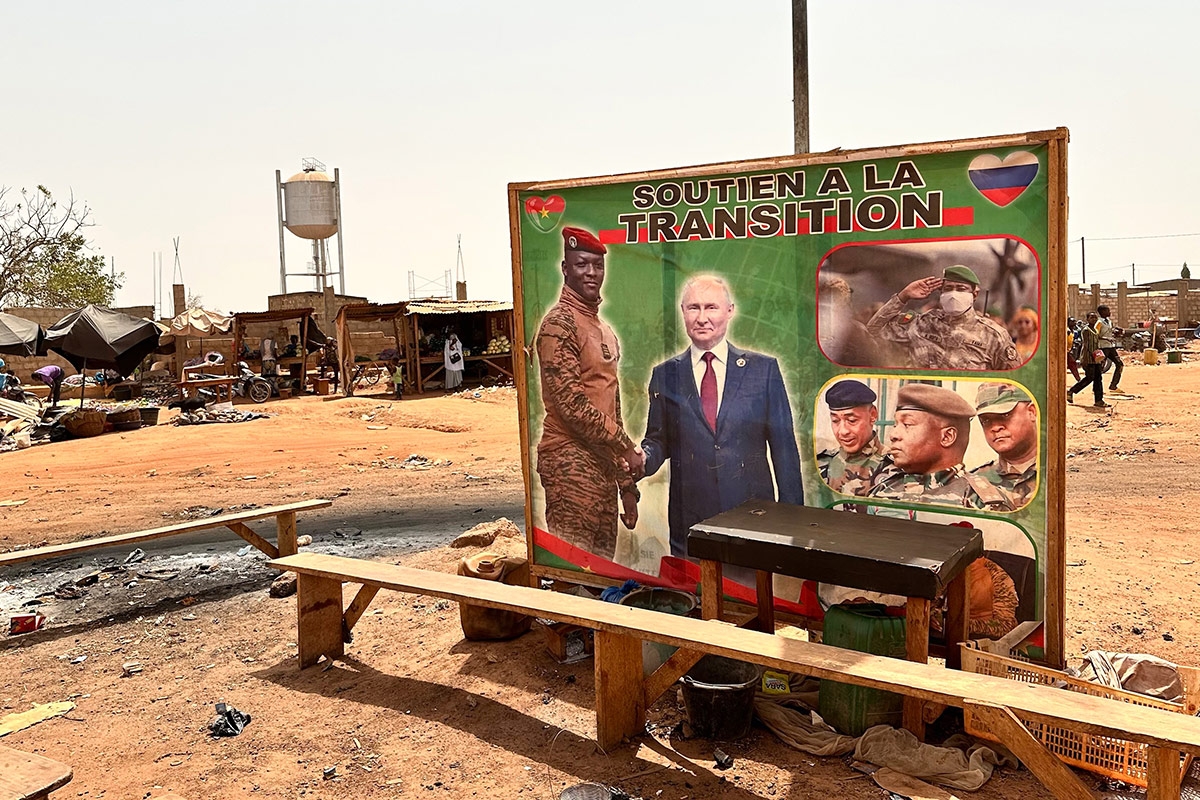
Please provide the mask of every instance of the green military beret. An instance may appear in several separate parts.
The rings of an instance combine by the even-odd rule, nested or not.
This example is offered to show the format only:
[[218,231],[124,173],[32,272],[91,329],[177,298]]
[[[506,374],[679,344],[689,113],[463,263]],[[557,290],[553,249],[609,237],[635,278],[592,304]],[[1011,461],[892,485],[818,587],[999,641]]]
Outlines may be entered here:
[[976,286],[980,286],[980,281],[974,272],[969,268],[963,265],[955,265],[945,269],[943,279],[963,282]]
[[977,391],[975,404],[977,413],[982,414],[1006,414],[1013,410],[1019,402],[1033,402],[1032,398],[1023,388],[1016,384],[1004,382],[989,382],[980,384]]
[[898,393],[898,404],[896,410],[917,410],[935,414],[947,418],[969,418],[975,416],[975,409],[962,397],[952,390],[928,384],[914,383],[903,386]]

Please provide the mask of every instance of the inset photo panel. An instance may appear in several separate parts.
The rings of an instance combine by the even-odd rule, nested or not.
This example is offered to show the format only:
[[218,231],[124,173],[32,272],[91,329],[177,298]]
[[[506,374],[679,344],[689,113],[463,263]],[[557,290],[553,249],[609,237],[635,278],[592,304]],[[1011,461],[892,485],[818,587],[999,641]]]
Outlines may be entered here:
[[1040,340],[1040,261],[1032,247],[1015,236],[842,245],[828,252],[820,262],[818,273],[818,339],[821,350],[830,361],[843,366],[899,369],[994,372],[1019,368],[1036,354]]
[[[1024,509],[1039,491],[1038,454],[1041,431],[1038,405],[1029,389],[1013,381],[973,379],[920,380],[849,375],[830,379],[816,397],[813,431],[816,466],[822,481],[834,492],[866,502],[948,506],[992,513],[1006,513]],[[860,510],[851,502],[846,510]]]

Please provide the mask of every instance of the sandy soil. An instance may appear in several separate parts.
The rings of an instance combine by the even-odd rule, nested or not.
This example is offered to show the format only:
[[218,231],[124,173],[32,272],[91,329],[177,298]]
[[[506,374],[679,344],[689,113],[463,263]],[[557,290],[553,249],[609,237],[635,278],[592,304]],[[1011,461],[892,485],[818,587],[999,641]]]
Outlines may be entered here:
[[[671,737],[682,710],[670,693],[651,710],[652,733],[608,754],[594,747],[592,662],[561,666],[547,656],[536,633],[508,643],[474,643],[463,641],[455,607],[426,598],[384,592],[359,624],[345,661],[300,672],[295,662],[294,598],[276,600],[258,591],[176,606],[131,620],[7,639],[0,646],[0,712],[71,697],[79,705],[67,715],[5,737],[4,743],[72,764],[76,779],[60,794],[87,797],[153,797],[172,789],[187,797],[394,797],[403,795],[556,798],[564,786],[589,779],[648,798],[881,798],[887,795],[840,759],[815,758],[787,748],[761,727],[745,740],[723,746],[736,760],[732,770],[716,771],[710,742]],[[0,455],[0,499],[29,499],[24,506],[0,509],[0,549],[152,526],[192,505],[220,506],[339,496],[334,508],[308,525],[330,527],[354,513],[382,516],[460,504],[465,518],[478,507],[519,504],[522,493],[512,392],[472,399],[435,397],[412,401],[299,399],[271,405],[275,419],[242,424],[144,430]],[[1129,365],[1122,385],[1133,394],[1108,413],[1068,406],[1068,654],[1096,648],[1152,653],[1186,663],[1200,663],[1195,607],[1200,591],[1187,518],[1197,494],[1200,452],[1193,398],[1200,389],[1200,363],[1151,367]],[[1050,796],[1027,772],[1001,771],[980,796],[1030,799]],[[230,703],[254,717],[242,736],[214,741],[205,731],[217,701]],[[442,548],[397,559],[412,566],[450,570],[465,551]],[[416,471],[393,466],[412,453],[453,463]],[[122,678],[122,663],[140,661],[143,672]],[[523,542],[508,538],[499,547],[523,553]]]

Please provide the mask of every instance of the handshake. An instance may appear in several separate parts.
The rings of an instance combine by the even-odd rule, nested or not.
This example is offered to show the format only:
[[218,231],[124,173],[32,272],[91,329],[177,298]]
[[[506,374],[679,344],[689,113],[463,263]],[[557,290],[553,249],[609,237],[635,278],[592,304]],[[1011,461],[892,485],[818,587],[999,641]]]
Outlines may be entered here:
[[645,467],[646,459],[643,449],[638,445],[634,444],[631,448],[624,452],[618,460],[619,467],[628,474],[635,482],[641,479],[645,474]]

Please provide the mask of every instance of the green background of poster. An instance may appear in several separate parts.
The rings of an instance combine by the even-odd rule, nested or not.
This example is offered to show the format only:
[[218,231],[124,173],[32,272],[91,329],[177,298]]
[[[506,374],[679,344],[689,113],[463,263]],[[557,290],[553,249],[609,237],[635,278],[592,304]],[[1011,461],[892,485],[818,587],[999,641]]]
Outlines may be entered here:
[[[757,238],[608,245],[600,315],[620,339],[620,391],[625,430],[639,442],[647,423],[649,375],[656,364],[683,351],[689,344],[679,312],[679,289],[690,275],[702,273],[722,275],[733,289],[736,309],[727,338],[739,346],[777,357],[791,402],[800,455],[806,505],[827,507],[847,500],[822,482],[814,455],[814,415],[819,391],[833,377],[851,375],[905,379],[989,378],[1017,381],[1029,390],[1042,410],[1046,408],[1048,363],[1046,330],[1033,357],[1016,370],[993,373],[843,367],[828,360],[817,345],[817,265],[835,247],[855,244],[1001,236],[1019,238],[1035,252],[1041,264],[1038,315],[1044,322],[1047,318],[1048,176],[1047,145],[1035,143],[1014,147],[951,152],[839,163],[852,191],[841,195],[859,200],[867,195],[942,192],[942,209],[972,209],[972,224],[920,229],[786,235]],[[619,216],[634,212],[633,187],[664,182],[656,179],[521,192],[517,195],[520,232],[519,266],[525,347],[531,350],[543,315],[558,300],[562,286],[562,226],[578,226],[593,232],[620,229]],[[1033,153],[1040,163],[1037,175],[1021,195],[1003,208],[986,199],[969,179],[968,166],[981,153],[1002,159],[1017,151]],[[643,549],[648,538],[666,539],[667,469],[642,481],[641,518],[628,548]],[[955,517],[979,513],[1015,523],[1026,533],[1038,552],[1039,586],[1044,583],[1048,494],[1044,480],[1032,502],[1016,512],[991,515],[960,508]],[[527,363],[525,386],[528,415],[528,464],[535,464],[543,414],[537,360]],[[925,186],[873,193],[864,189],[864,164],[874,165],[877,176],[891,177],[900,161],[911,161],[919,170]],[[704,174],[706,178],[802,171],[807,175],[804,199],[812,199],[831,164],[812,164],[754,171]],[[534,220],[523,211],[526,199],[556,195],[565,201],[560,220]],[[545,529],[536,470],[530,471],[534,527]],[[1047,428],[1043,417],[1039,435],[1038,475],[1046,476]],[[558,567],[569,566],[537,548],[535,563]],[[884,505],[930,511],[937,507],[880,501]],[[683,169],[676,182],[701,179]],[[717,204],[712,198],[704,207],[707,217]]]

